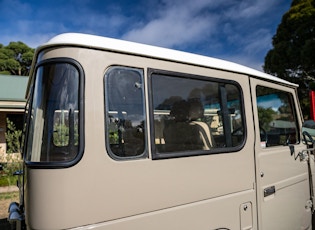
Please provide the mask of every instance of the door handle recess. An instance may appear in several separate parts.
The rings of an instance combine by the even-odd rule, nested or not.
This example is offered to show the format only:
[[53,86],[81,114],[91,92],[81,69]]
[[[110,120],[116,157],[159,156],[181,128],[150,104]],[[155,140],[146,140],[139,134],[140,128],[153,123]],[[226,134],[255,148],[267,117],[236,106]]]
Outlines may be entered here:
[[264,197],[270,196],[271,195],[275,193],[276,192],[275,187],[276,186],[271,186],[265,189],[264,190]]

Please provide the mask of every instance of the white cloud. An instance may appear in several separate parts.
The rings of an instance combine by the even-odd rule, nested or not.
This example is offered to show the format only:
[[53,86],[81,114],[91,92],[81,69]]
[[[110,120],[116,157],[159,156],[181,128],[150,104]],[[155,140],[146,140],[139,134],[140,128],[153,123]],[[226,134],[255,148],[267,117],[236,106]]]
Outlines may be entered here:
[[[98,32],[102,34],[114,33],[124,26],[124,25],[128,23],[128,18],[121,13],[120,9],[115,9],[112,7],[110,7],[110,10],[104,9],[104,11],[96,11],[95,8],[92,8],[85,5],[86,2],[81,2],[81,5],[76,6],[76,9],[69,11],[68,7],[63,14],[67,16],[61,21],[66,22],[69,27],[74,27],[78,30],[82,32],[90,31],[94,31],[94,34]],[[77,20],[73,20],[74,17]]]
[[248,54],[256,54],[271,48],[271,43],[272,37],[271,32],[265,29],[258,29],[258,30],[253,32],[247,39],[247,44],[244,45],[244,52]]
[[143,23],[142,27],[135,28],[123,35],[123,39],[161,46],[168,47],[172,47],[182,45],[186,45],[190,43],[196,43],[203,40],[216,29],[217,19],[216,15],[212,15],[202,12],[210,1],[185,1],[184,5],[182,1],[174,1],[167,1],[164,5],[156,7],[158,10],[157,16],[146,23]]
[[230,6],[225,13],[227,18],[234,19],[246,19],[244,20],[256,19],[263,15],[267,12],[273,11],[272,10],[275,6],[279,4],[279,0],[276,1],[272,0],[262,0],[264,1],[258,0],[246,0],[242,1],[233,1]]

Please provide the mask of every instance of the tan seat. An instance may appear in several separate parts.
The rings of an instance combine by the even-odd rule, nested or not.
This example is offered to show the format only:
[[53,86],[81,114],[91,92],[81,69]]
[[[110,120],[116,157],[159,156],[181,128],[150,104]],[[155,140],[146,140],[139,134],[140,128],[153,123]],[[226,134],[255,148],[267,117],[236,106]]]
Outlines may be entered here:
[[172,152],[179,151],[204,150],[210,149],[212,142],[209,141],[207,136],[210,135],[210,129],[206,129],[207,124],[197,121],[191,121],[190,116],[190,104],[186,101],[183,100],[178,102],[174,103],[173,107],[170,113],[171,117],[173,117],[173,120],[165,122],[164,135],[166,147],[166,151]]
[[189,113],[190,125],[195,127],[195,129],[198,129],[198,136],[200,140],[202,140],[204,150],[208,150],[212,148],[214,145],[214,140],[212,134],[211,136],[211,131],[209,125],[201,120],[202,117],[203,119],[204,113],[204,109],[202,103],[197,99],[193,99],[189,101]]

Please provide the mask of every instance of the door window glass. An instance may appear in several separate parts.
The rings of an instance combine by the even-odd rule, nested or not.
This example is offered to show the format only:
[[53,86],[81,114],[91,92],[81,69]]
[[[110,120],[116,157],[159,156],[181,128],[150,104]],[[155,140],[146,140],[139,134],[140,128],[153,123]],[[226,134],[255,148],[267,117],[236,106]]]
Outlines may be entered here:
[[295,144],[299,142],[298,128],[292,94],[287,92],[275,89],[265,87],[261,86],[257,86],[256,90],[257,100],[258,114],[260,134],[261,144],[262,147],[267,147],[283,145]]

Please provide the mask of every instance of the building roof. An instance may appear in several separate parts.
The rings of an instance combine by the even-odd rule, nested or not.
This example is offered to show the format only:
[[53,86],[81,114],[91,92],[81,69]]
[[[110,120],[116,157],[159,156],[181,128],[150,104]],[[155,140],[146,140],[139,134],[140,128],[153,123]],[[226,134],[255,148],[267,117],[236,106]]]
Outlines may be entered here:
[[24,109],[26,100],[25,98],[25,94],[28,82],[29,77],[27,76],[4,75],[0,74],[0,111],[19,111],[23,109]]
[[[235,63],[215,58],[208,57],[184,52],[163,48],[147,45],[115,39],[86,34],[74,33],[66,33],[54,37],[46,43],[42,45],[36,50],[35,57],[38,55],[41,50],[50,47],[63,45],[85,47],[124,53],[150,57],[184,63],[208,67],[217,69],[221,69],[253,76],[278,83],[289,85],[295,87],[299,86],[279,78],[245,66]],[[31,71],[34,71],[34,65]]]

